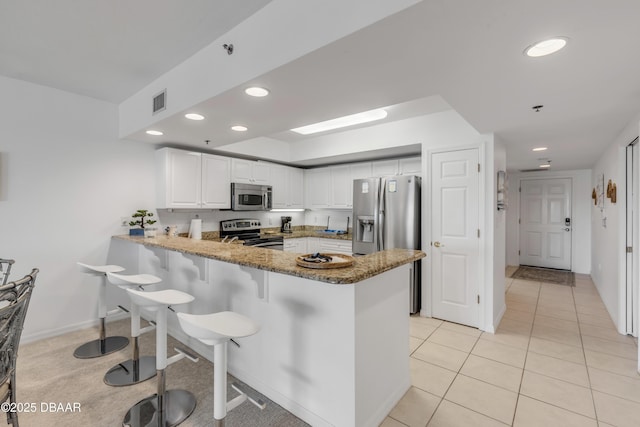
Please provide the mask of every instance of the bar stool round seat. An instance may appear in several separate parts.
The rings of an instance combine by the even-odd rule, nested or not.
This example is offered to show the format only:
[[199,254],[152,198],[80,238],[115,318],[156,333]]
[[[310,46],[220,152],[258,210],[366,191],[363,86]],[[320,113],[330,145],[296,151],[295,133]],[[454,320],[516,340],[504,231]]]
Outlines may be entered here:
[[168,365],[184,357],[184,353],[172,357],[169,364],[167,358],[167,313],[171,306],[188,303],[194,300],[193,296],[181,291],[171,289],[151,292],[126,289],[133,303],[155,313],[156,317],[156,360],[157,382],[157,393],[141,400],[129,409],[123,420],[123,426],[140,427],[138,426],[170,427],[178,425],[191,415],[196,406],[196,400],[194,395],[188,391],[174,389],[166,391],[166,383],[165,370]]
[[220,427],[224,426],[226,416],[228,411],[233,409],[248,399],[262,410],[265,406],[264,402],[259,399],[254,399],[233,383],[232,387],[241,394],[227,403],[227,349],[228,341],[234,338],[241,338],[255,334],[260,330],[260,326],[246,316],[230,311],[209,314],[198,315],[182,313],[177,314],[180,325],[186,334],[208,345],[214,345],[214,376],[213,380],[214,392],[214,427]]
[[[156,375],[156,360],[155,356],[139,356],[139,336],[143,333],[150,331],[154,326],[150,326],[140,329],[140,307],[132,302],[131,305],[131,337],[133,341],[132,358],[122,362],[112,367],[104,376],[104,381],[107,385],[114,386],[124,386],[136,384],[148,380]],[[107,277],[109,282],[123,289],[132,289],[141,288],[146,285],[156,284],[162,281],[159,277],[149,274],[142,274],[126,275],[108,272]]]
[[81,271],[89,275],[98,276],[102,278],[100,285],[98,303],[99,321],[99,339],[88,342],[78,347],[74,352],[74,357],[82,359],[100,357],[120,350],[124,348],[128,345],[129,341],[128,337],[118,336],[113,336],[107,337],[105,327],[105,319],[108,314],[106,306],[106,274],[124,271],[124,268],[116,265],[102,265],[98,266],[90,265],[78,262]]

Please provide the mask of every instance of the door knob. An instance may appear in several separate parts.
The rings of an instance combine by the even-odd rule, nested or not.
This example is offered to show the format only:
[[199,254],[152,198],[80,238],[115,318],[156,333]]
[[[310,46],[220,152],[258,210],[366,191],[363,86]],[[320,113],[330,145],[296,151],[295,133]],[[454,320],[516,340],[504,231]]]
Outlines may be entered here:
[[444,247],[444,245],[437,241],[432,244],[436,247]]
[[566,232],[570,231],[570,228],[564,228],[564,231],[568,231]]

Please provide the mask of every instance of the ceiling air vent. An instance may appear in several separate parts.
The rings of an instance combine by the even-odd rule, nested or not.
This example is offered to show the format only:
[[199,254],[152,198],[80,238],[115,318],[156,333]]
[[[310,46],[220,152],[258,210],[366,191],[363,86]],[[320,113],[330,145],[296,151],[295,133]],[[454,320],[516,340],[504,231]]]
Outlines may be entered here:
[[548,171],[548,168],[536,168],[534,169],[530,169],[520,170],[520,172],[544,172]]
[[153,101],[152,114],[155,114],[166,109],[166,89],[163,90],[163,91],[157,94],[153,97]]

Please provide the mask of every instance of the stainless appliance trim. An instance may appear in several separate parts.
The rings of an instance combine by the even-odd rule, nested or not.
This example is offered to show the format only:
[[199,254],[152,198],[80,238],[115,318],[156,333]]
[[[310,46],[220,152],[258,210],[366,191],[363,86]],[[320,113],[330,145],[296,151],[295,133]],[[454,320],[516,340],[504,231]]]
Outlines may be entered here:
[[[266,185],[249,184],[241,183],[231,183],[231,209],[235,211],[266,211],[272,209],[272,186]],[[254,196],[260,197],[260,202],[251,204],[242,202],[242,198],[256,197]]]

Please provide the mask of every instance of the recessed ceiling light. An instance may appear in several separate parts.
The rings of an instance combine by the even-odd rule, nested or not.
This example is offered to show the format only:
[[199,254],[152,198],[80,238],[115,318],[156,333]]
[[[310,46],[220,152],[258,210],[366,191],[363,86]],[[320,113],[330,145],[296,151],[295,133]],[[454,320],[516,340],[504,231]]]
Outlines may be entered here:
[[244,126],[240,125],[235,125],[230,128],[233,130],[239,132],[243,132],[248,130],[248,128]]
[[266,89],[261,87],[250,87],[246,89],[245,88],[245,93],[248,95],[255,97],[264,97],[268,95],[270,91]]
[[554,37],[549,39],[541,41],[527,47],[524,52],[526,56],[533,57],[539,57],[549,55],[558,51],[565,47],[568,41],[568,37]]
[[290,130],[294,132],[305,135],[331,130],[354,125],[383,119],[387,116],[387,112],[383,109],[376,109],[325,121],[292,129]]
[[543,151],[547,150],[549,148],[545,147],[535,147],[537,148],[533,148],[532,151],[536,152]]
[[552,165],[548,164],[542,164],[538,166],[541,168],[548,168]]
[[185,114],[185,116],[187,119],[199,121],[202,120],[204,120],[205,117],[202,115],[195,113],[187,113],[189,114]]
[[160,136],[163,135],[163,132],[155,130],[147,130],[146,133],[150,135],[156,136]]

